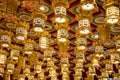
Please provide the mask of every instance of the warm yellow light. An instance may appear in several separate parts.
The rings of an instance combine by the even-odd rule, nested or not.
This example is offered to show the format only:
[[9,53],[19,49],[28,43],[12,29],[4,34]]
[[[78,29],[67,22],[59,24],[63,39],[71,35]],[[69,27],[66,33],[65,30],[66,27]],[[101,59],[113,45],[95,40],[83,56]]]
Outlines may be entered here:
[[55,22],[62,23],[66,22],[66,19],[63,17],[56,17],[55,20]]
[[83,10],[93,10],[94,8],[94,4],[89,3],[87,4],[83,4],[82,7]]

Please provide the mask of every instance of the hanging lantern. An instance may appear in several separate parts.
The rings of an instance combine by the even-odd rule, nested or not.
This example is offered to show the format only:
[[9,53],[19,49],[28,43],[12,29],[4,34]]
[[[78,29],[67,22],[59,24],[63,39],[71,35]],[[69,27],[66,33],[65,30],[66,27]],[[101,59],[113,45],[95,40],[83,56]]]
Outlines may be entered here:
[[62,66],[61,64],[61,73],[65,73],[63,72],[68,73],[69,73],[69,67],[67,66]]
[[90,22],[91,17],[92,19],[92,14],[90,13],[89,15],[87,11],[82,10],[80,14],[76,15],[75,19],[79,22],[78,23],[77,32],[82,35],[86,35],[90,33],[91,29]]
[[35,42],[36,41],[29,39],[25,41],[24,46],[24,53],[27,54],[32,54],[33,52],[33,47]]
[[93,67],[100,67],[99,63],[98,59],[99,61],[99,57],[94,58],[94,56],[91,61]]
[[119,64],[120,60],[120,57],[119,52],[115,51],[115,49],[110,49],[109,52],[110,53],[111,63],[115,64]]
[[6,63],[8,52],[4,50],[0,50],[0,64],[4,64],[3,65]]
[[75,69],[74,79],[76,80],[80,80],[82,77],[82,71],[78,70],[80,69]]
[[115,0],[106,0],[104,3],[103,7],[106,9],[106,16],[105,21],[110,24],[113,24],[118,23],[119,19],[119,15],[120,15],[118,4],[119,6],[118,2],[119,4],[118,0],[114,1]]
[[60,62],[62,66],[68,66],[69,65],[69,61],[68,57],[61,57],[61,58]]
[[10,57],[14,60],[18,60],[18,59],[20,55],[20,53],[21,47],[20,47],[16,45],[13,45],[9,48],[11,49],[10,53]]
[[59,42],[63,42],[63,43],[67,41],[68,35],[68,33],[69,27],[67,23],[63,23],[65,24],[56,24],[55,27],[57,31],[57,41]]
[[80,62],[82,62],[80,63],[85,62],[85,56],[84,52],[86,51],[82,51],[78,49],[80,48],[75,48],[75,50],[74,50],[76,54],[75,53],[76,57],[76,61]]
[[88,69],[89,73],[89,75],[96,75],[96,71],[95,67],[89,67],[89,71]]
[[52,57],[53,50],[52,52],[51,48],[47,48],[49,49],[44,50],[43,54],[44,53],[43,57],[44,55],[44,60],[51,61]]
[[105,65],[106,72],[111,73],[113,72],[113,63],[112,65],[110,61],[105,61],[106,64]]
[[83,63],[81,62],[77,62],[76,60],[76,64],[75,68],[82,71],[83,69]]
[[9,47],[11,43],[11,39],[13,34],[9,31],[0,30],[0,45],[3,47]]
[[45,80],[45,75],[43,69],[38,75],[38,79]]
[[44,63],[40,62],[36,61],[38,62],[34,65],[34,70],[36,73],[40,73],[42,70],[42,64]]
[[104,50],[103,46],[95,46],[95,53],[97,57],[102,57],[103,56],[103,52]]
[[43,32],[45,25],[45,20],[47,19],[45,15],[40,11],[35,11],[33,14],[33,25],[34,31],[39,32]]
[[43,31],[41,34],[41,37],[39,39],[39,44],[41,49],[47,49],[49,46],[49,40],[50,36],[48,32],[47,31]]
[[80,34],[89,34],[90,32],[90,21],[87,19],[83,19],[78,22],[78,24],[79,22],[78,27]]
[[31,66],[30,65],[26,65],[23,71],[23,75],[24,73],[27,77],[30,73],[30,70]]
[[0,65],[0,76],[2,76],[3,77],[5,70],[4,71],[5,65]]
[[16,39],[22,41],[26,39],[27,37],[28,24],[25,22],[19,22],[18,25],[18,27],[16,27]]
[[109,80],[109,74],[107,72],[103,71],[102,70],[101,77],[102,75],[102,80]]
[[54,62],[53,60],[49,60],[47,63],[47,67],[50,71],[50,69],[54,69],[55,68],[54,65],[55,67]]
[[76,36],[77,39],[76,40],[77,48],[81,50],[86,50],[87,43],[87,39],[83,37],[78,37]]
[[13,73],[14,72],[15,64],[13,60],[9,59],[7,63],[7,70],[9,73]]
[[51,77],[56,77],[57,75],[56,70],[54,69],[50,69],[49,74],[50,77],[53,78]]
[[67,22],[67,16],[66,18],[67,14],[66,16],[67,12],[66,10],[69,6],[69,4],[68,0],[60,0],[62,1],[58,0],[53,0],[52,3],[53,9],[54,7],[55,17],[53,19],[54,22],[59,23],[63,23]]

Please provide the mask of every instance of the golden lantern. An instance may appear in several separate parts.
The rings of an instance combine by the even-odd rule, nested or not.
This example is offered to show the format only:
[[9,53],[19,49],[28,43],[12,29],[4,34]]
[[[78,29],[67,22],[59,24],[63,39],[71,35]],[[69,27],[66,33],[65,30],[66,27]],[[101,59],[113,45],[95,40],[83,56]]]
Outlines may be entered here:
[[31,65],[26,65],[23,71],[23,74],[27,76],[30,75],[30,71]]
[[81,62],[76,62],[75,70],[76,69],[77,69],[81,71],[83,70],[83,63]]
[[93,67],[98,67],[96,68],[100,67],[99,62],[100,58],[99,57],[95,57],[97,56],[93,54],[92,56],[91,54],[91,62]]
[[85,54],[83,53],[87,50],[83,51],[84,50],[78,50],[80,49],[76,47],[74,51],[76,53],[75,56],[76,54],[76,59],[75,60],[82,63],[85,62]]
[[101,71],[102,80],[109,80],[109,75],[104,69],[102,70]]
[[32,54],[33,52],[33,50],[34,46],[33,48],[35,41],[34,40],[28,39],[27,39],[24,44],[24,53],[27,54]]
[[107,61],[103,61],[105,62],[105,66],[106,72],[110,73],[110,75],[113,71],[113,65],[110,61],[106,60]]
[[65,24],[56,24],[55,27],[57,31],[57,41],[59,42],[63,42],[63,43],[67,41],[68,36],[68,32],[69,28],[68,23],[63,23]]
[[1,47],[9,47],[11,43],[11,38],[12,40],[13,33],[12,33],[9,31],[0,30],[0,43]]
[[50,48],[48,48],[42,52],[45,54],[43,54],[44,58],[44,60],[49,61],[53,60],[52,59],[52,55],[53,53],[52,48],[48,47]]
[[69,4],[68,0],[53,0],[52,2],[52,6],[54,9],[55,15],[53,19],[53,22],[59,23],[63,23],[67,22],[67,14],[66,16],[67,12],[66,10],[69,6]]
[[90,66],[88,69],[88,71],[89,75],[93,75],[91,76],[96,75],[96,71],[95,67]]
[[0,64],[2,65],[3,64],[4,65],[6,63],[8,52],[4,50],[0,50]]
[[77,80],[82,78],[82,71],[79,69],[75,69],[74,79]]
[[49,60],[47,63],[47,68],[48,70],[55,69],[54,60]]
[[86,51],[87,50],[86,45],[87,47],[87,38],[84,36],[80,35],[80,33],[78,32],[76,32],[76,48],[80,50]]
[[0,65],[0,76],[2,76],[3,77],[5,70],[4,71],[5,65]]
[[102,46],[100,41],[97,42],[98,41],[93,42],[92,46],[93,45],[95,48],[95,56],[98,57],[103,57],[104,55],[103,56],[104,51],[104,47]]
[[21,47],[16,45],[13,45],[9,48],[11,49],[10,52],[10,57],[14,60],[18,60],[20,55]]
[[38,62],[34,65],[34,69],[35,73],[40,73],[42,70],[42,64],[44,63],[40,62],[36,61]]
[[40,11],[36,11],[34,12],[33,13],[33,27],[35,32],[43,32],[44,30],[45,24],[45,20],[48,18],[44,15],[46,14],[44,14]]
[[38,79],[43,80],[45,80],[45,75],[43,69],[38,75]]
[[88,19],[84,19],[80,20],[78,25],[79,27],[77,28],[81,31],[78,31],[82,34],[89,34],[90,32],[90,23]]
[[76,14],[76,19],[78,22],[78,28],[77,32],[78,32],[83,35],[86,35],[90,33],[91,29],[90,23],[89,19],[92,17],[91,12],[89,15],[86,10],[86,13],[85,11],[81,11],[81,13],[77,15]]
[[94,7],[95,9],[97,5],[95,1],[96,0],[81,0],[80,5],[81,5],[81,9],[88,11],[90,11],[94,9]]
[[49,46],[49,41],[50,35],[47,31],[43,31],[41,34],[41,37],[39,39],[39,44],[41,49],[47,49]]
[[27,32],[29,25],[25,22],[19,22],[16,28],[16,39],[19,41],[24,41],[27,37]]
[[8,71],[11,75],[14,71],[15,65],[15,62],[11,59],[10,58],[7,62],[7,73]]
[[111,62],[113,64],[119,64],[120,60],[120,58],[119,51],[118,53],[115,49],[111,49],[109,50]]
[[57,74],[55,69],[50,69],[49,71],[49,75],[52,79],[53,76],[53,78],[57,78]]
[[115,0],[106,0],[104,3],[103,7],[106,9],[106,18],[105,19],[106,23],[113,24],[117,23],[119,20],[119,16],[120,14],[118,4],[119,6],[118,2],[119,4],[118,0],[113,1]]

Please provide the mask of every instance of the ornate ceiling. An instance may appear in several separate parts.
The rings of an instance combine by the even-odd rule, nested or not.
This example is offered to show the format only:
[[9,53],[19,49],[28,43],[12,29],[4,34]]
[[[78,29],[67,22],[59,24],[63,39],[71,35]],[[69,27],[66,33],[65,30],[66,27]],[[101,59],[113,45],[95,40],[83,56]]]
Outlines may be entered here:
[[[95,50],[95,46],[94,48],[93,43],[94,42],[100,39],[99,38],[99,37],[97,29],[98,26],[102,26],[104,22],[105,16],[105,11],[102,6],[103,6],[104,0],[96,0],[97,6],[98,6],[98,10],[94,13],[92,18],[90,19],[91,25],[91,31],[92,33],[88,35],[87,42],[87,50],[85,53],[85,58],[86,60],[83,65],[84,65],[84,69],[82,73],[83,73],[83,78],[84,80],[87,76],[87,73],[86,73],[91,62],[91,54],[94,54]],[[70,55],[69,59],[70,67],[69,66],[70,75],[69,73],[70,80],[74,80],[73,74],[74,76],[75,72],[74,70],[75,64],[75,54],[74,50],[76,46],[76,40],[75,36],[78,24],[78,22],[75,18],[76,15],[80,13],[79,7],[80,3],[80,0],[69,0],[70,4],[68,9],[67,10],[67,16],[69,24],[70,29],[69,31],[69,35],[68,39],[70,40],[70,43],[68,47],[68,54]],[[62,80],[61,76],[62,76],[60,72],[61,72],[60,65],[60,57],[57,52],[59,51],[59,48],[56,41],[57,35],[57,31],[54,26],[54,22],[53,24],[52,19],[54,16],[54,12],[53,8],[51,4],[52,4],[52,0],[40,0],[40,6],[41,10],[47,17],[45,28],[45,30],[49,32],[51,35],[50,41],[50,45],[53,47],[55,52],[54,52],[53,56],[55,59],[55,65],[57,68],[56,70],[58,75],[58,79],[61,80]],[[22,8],[23,4],[21,3],[25,0],[19,0],[18,3],[19,4],[16,8],[16,18],[17,16],[20,20],[28,22],[30,27],[28,31],[28,39],[31,39],[35,41],[34,48],[34,50],[40,54],[40,61],[42,61],[43,57],[42,58],[43,53],[40,49],[38,44],[39,38],[35,32],[34,32],[32,28],[33,28],[32,24],[32,16],[31,18],[32,12],[26,9],[27,8]],[[120,33],[120,26],[116,24],[116,25],[112,26],[114,27],[110,29],[111,40],[106,41],[103,46],[104,46],[104,52],[105,58],[101,58],[99,62],[99,63],[101,67],[96,69],[96,74],[99,76],[101,73],[100,69],[105,68],[105,65],[103,61],[106,59],[109,59],[110,57],[108,50],[108,49],[112,49],[115,48],[115,42],[113,39],[113,37],[119,35]],[[16,27],[6,22],[7,19],[12,19],[10,15],[10,18],[9,15],[6,15],[6,17],[2,17],[1,15],[0,26],[0,30],[5,30],[13,32],[14,35],[15,33]],[[45,71],[46,80],[50,80],[49,73],[46,69],[47,65],[46,61],[44,61],[42,67]],[[17,45],[21,47],[25,46],[24,45],[24,43],[17,42],[13,35],[11,44]],[[113,64],[114,69],[113,69],[116,74],[118,71],[117,67],[114,65]],[[13,76],[15,73],[12,76],[11,74],[11,79],[9,80],[13,80],[13,77]],[[5,48],[5,49],[8,53],[9,51],[10,50]],[[25,15],[23,15],[22,11],[26,12],[25,13]],[[15,25],[17,20],[18,22],[18,20],[17,18],[14,23]],[[97,80],[97,76],[96,75],[94,80]],[[113,77],[113,74],[110,74],[110,77]],[[31,69],[31,72],[34,71],[32,67]],[[28,4],[28,6],[33,6],[30,4]],[[1,80],[5,77],[1,77],[1,78],[0,80]],[[28,65],[29,63],[29,58],[28,60]],[[21,70],[21,74],[22,72],[24,70]],[[14,79],[14,80],[18,80],[19,79]],[[17,63],[16,66],[14,67],[17,67]],[[97,37],[95,36],[98,35]],[[37,76],[36,74],[35,77]],[[25,79],[27,80],[27,78]],[[2,47],[1,48],[2,50]]]

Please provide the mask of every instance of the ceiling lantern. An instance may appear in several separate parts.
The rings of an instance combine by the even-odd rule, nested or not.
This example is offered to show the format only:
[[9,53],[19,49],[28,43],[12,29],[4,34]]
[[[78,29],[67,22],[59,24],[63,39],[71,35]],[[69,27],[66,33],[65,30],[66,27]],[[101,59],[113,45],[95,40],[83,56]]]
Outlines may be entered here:
[[91,30],[90,21],[89,19],[92,17],[91,12],[89,15],[87,11],[83,11],[83,9],[80,14],[76,15],[76,19],[78,22],[77,32],[78,32],[83,35],[85,35],[89,34]]
[[86,51],[87,49],[86,45],[87,47],[87,38],[84,36],[80,35],[80,33],[78,32],[76,32],[76,48],[78,48],[80,50]]
[[99,41],[95,41],[95,43],[94,41],[92,45],[95,47],[95,56],[98,57],[103,57],[104,55],[103,56],[104,50],[104,48]]
[[27,37],[27,32],[29,25],[25,22],[19,22],[16,28],[16,37],[17,41],[24,41]]
[[112,62],[107,60],[103,62],[105,62],[105,68],[106,72],[111,74],[113,71],[113,64],[111,63]]
[[6,63],[8,52],[4,50],[0,50],[0,64],[3,65]]
[[64,42],[62,43],[66,42],[69,34],[68,33],[69,27],[67,23],[63,24],[56,24],[55,27],[57,31],[57,41],[60,42]]
[[106,23],[113,24],[118,23],[120,14],[119,5],[119,4],[118,0],[105,0],[103,7],[106,9],[106,18],[105,19]]
[[10,72],[8,73],[13,74],[15,66],[15,62],[11,59],[9,58],[7,62],[7,72]]
[[105,70],[104,68],[102,71],[101,69],[101,72],[102,80],[109,80],[109,75]]
[[24,53],[27,54],[32,54],[33,52],[34,45],[35,41],[30,39],[29,39],[25,41],[24,46]]
[[42,70],[42,64],[44,63],[37,61],[34,66],[34,69],[35,73],[40,73]]
[[5,65],[0,65],[0,76],[2,76],[3,77],[5,70],[4,71]]
[[11,38],[12,40],[13,33],[12,33],[9,31],[0,30],[0,46],[3,47],[9,47],[11,43]]
[[44,15],[46,14],[44,14],[40,11],[37,11],[33,12],[33,28],[35,32],[43,32],[45,25],[45,20],[48,18]]
[[113,64],[119,64],[120,62],[120,58],[119,51],[118,53],[115,49],[111,49],[109,50],[111,62]]
[[53,22],[58,23],[63,23],[67,22],[67,11],[66,11],[69,6],[69,1],[67,0],[53,0],[52,3],[52,4],[54,11],[55,15],[53,19]]
[[49,40],[50,36],[48,32],[47,31],[43,31],[40,35],[39,42],[40,48],[43,49],[47,49],[49,46]]
[[89,11],[94,10],[92,9],[96,8],[96,4],[95,0],[81,0],[80,5],[81,3],[81,8],[84,10]]
[[11,48],[10,52],[10,56],[13,60],[17,60],[18,61],[20,55],[21,47],[16,45],[12,45],[11,47],[10,45],[10,50]]

